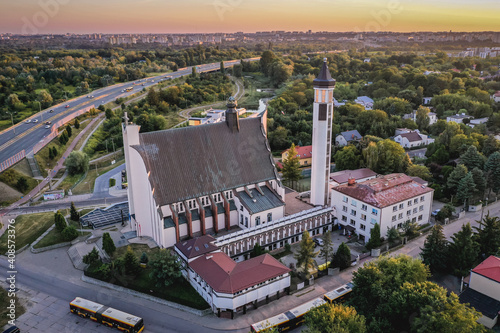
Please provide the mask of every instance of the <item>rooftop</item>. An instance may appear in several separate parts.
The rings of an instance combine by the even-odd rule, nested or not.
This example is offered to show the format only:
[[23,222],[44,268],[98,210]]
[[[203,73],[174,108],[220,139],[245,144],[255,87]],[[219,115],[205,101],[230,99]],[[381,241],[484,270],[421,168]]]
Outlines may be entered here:
[[411,131],[411,132],[400,134],[401,137],[406,138],[407,138],[409,142],[414,142],[423,140],[419,133],[415,132],[416,131]]
[[330,177],[331,180],[341,184],[347,183],[349,178],[353,178],[356,180],[370,177],[374,177],[377,176],[377,173],[367,168],[360,168],[362,169],[350,170],[345,170],[336,172],[331,174]]
[[472,116],[464,114],[458,114],[450,116],[447,118],[460,119],[472,118]]
[[218,250],[218,247],[213,244],[216,239],[209,235],[205,235],[176,243],[175,247],[179,249],[181,253],[185,255],[189,259],[214,251]]
[[471,307],[475,308],[476,310],[480,312],[485,316],[489,318],[493,319],[498,316],[500,309],[500,302],[490,297],[470,288],[466,288],[459,296],[459,298],[461,303],[469,303]]
[[252,214],[258,213],[267,210],[274,208],[280,207],[286,204],[279,198],[277,194],[266,186],[262,186],[264,187],[260,187],[262,194],[256,189],[250,189],[249,192],[251,194],[251,198],[246,191],[241,191],[236,193],[236,194],[242,203],[248,210]]
[[314,87],[325,88],[333,88],[335,85],[335,81],[331,76],[329,69],[328,70],[327,59],[325,58],[321,69],[317,77],[313,81],[313,83]]
[[334,190],[352,197],[378,208],[383,208],[411,198],[428,193],[433,191],[433,189],[422,185],[414,181],[408,176],[404,174],[391,174],[382,176],[349,186],[350,185],[341,185],[332,189]]
[[485,260],[480,264],[473,269],[472,268],[472,272],[476,273],[483,276],[500,283],[500,258],[492,255]]
[[190,263],[189,266],[205,281],[217,292],[232,294],[273,278],[290,272],[291,270],[270,255],[266,254],[237,263],[224,253],[218,252],[204,255]]
[[[297,152],[297,156],[301,159],[311,158],[312,156],[312,145],[308,145],[310,146],[296,146],[295,148]],[[291,149],[288,149],[284,151],[283,152],[282,154],[289,151]]]
[[341,132],[340,135],[342,135],[345,139],[347,142],[355,140],[360,140],[363,138],[357,130],[350,130],[352,131]]

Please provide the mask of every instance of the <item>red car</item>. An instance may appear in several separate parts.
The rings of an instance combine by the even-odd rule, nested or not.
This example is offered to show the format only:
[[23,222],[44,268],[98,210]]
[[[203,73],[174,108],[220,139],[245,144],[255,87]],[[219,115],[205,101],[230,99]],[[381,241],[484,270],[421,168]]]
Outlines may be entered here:
[[66,105],[65,108],[69,108],[70,106],[71,105]]

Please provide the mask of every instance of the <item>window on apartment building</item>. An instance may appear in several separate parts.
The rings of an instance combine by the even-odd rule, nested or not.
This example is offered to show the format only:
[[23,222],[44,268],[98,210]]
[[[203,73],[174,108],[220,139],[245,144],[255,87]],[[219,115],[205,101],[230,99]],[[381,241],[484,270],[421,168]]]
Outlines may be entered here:
[[243,224],[244,222],[244,218],[243,214],[240,214],[240,224],[244,225]]
[[341,220],[345,222],[347,221],[347,217],[343,215],[342,216]]
[[422,204],[419,208],[419,211],[423,211],[424,210],[424,206]]
[[398,223],[397,228],[400,229],[402,228],[402,223]]
[[361,208],[363,211],[367,211],[367,205],[363,204],[362,204]]
[[418,221],[422,221],[423,217],[423,215],[419,215],[418,217]]
[[404,207],[404,203],[400,203],[399,205],[399,209],[403,209]]
[[399,213],[398,218],[398,219],[402,219],[403,217],[403,213]]
[[423,196],[420,197],[420,202],[421,202],[425,201],[425,197]]
[[255,219],[255,224],[256,226],[260,225],[260,216],[257,216]]
[[343,196],[343,200],[342,201],[346,203],[348,202],[348,198],[345,196]]
[[396,212],[398,208],[396,207],[398,206],[393,206],[393,212]]
[[240,211],[243,211],[243,207],[244,206],[240,205]]
[[410,216],[411,214],[411,210],[408,210],[407,212],[407,216]]
[[414,204],[418,204],[418,198],[417,198],[415,199],[414,200]]
[[372,218],[371,220],[371,224],[376,224],[377,223],[376,219]]
[[189,201],[189,209],[192,209],[192,201]]
[[397,219],[397,216],[395,215],[392,216],[392,220],[394,223]]
[[217,195],[217,196],[219,203],[221,200],[221,196],[219,192]]
[[414,208],[413,211],[414,214],[418,212],[418,209],[416,208]]
[[352,200],[351,203],[352,206],[357,207],[357,201],[356,200]]
[[342,210],[345,212],[349,211],[348,210],[347,206],[343,206]]
[[362,224],[361,223],[360,228],[361,230],[365,230],[366,228],[366,226]]
[[355,220],[351,219],[350,221],[350,225],[353,226],[355,226],[356,222],[355,224]]
[[372,208],[372,214],[376,216],[378,215],[378,210],[374,208]]
[[356,211],[352,209],[350,214],[354,216],[356,216]]
[[248,227],[248,217],[245,217],[245,226]]
[[272,220],[272,213],[268,213],[267,216],[267,222],[271,222]]
[[412,206],[412,201],[410,201],[412,200],[408,201],[408,206]]
[[361,214],[361,220],[366,221],[366,215],[365,214]]

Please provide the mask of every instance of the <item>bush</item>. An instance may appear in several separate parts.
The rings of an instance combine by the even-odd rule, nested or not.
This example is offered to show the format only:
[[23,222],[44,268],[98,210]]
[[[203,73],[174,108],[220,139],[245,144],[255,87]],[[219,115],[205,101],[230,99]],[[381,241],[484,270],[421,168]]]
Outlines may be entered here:
[[64,229],[61,234],[62,234],[63,239],[66,241],[71,241],[78,237],[78,233],[77,229],[73,226],[69,226],[65,228]]
[[100,258],[99,253],[95,247],[88,253],[89,254],[84,255],[83,260],[84,263],[90,265],[94,264],[99,261],[100,261]]
[[140,259],[140,263],[144,263],[144,264],[148,263],[149,260],[147,254],[144,252],[143,252]]
[[116,249],[116,247],[113,241],[108,232],[107,232],[103,234],[102,239],[103,248],[106,252],[107,254],[111,256],[115,251]]
[[72,203],[71,201],[70,212],[70,219],[76,222],[78,222],[80,217],[80,215],[76,208],[73,201]]
[[71,175],[82,174],[86,172],[88,170],[89,166],[89,157],[84,153],[80,151],[72,151],[68,157],[65,162],[68,172]]
[[62,232],[67,226],[67,224],[64,217],[59,210],[55,215],[55,228],[60,232]]
[[109,186],[110,188],[116,185],[116,179],[112,178],[110,178],[109,181]]

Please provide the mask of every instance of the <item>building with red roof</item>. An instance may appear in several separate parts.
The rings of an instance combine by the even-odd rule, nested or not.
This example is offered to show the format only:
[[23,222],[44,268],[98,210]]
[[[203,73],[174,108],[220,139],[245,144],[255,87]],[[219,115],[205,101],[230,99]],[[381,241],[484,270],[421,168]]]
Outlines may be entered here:
[[394,227],[400,229],[406,221],[414,222],[422,225],[429,222],[430,217],[434,190],[415,181],[410,177],[404,174],[389,174],[357,183],[354,178],[346,184],[333,187],[331,193],[331,201],[340,225],[348,232],[355,232],[361,240],[368,241],[370,237],[370,231],[375,224],[379,224],[382,237],[386,237],[387,229]]
[[480,264],[473,269],[471,271],[468,288],[463,291],[459,296],[461,303],[467,303],[481,313],[482,317],[477,321],[491,329],[497,323],[500,312],[500,258],[495,256],[490,256]]
[[[301,166],[311,166],[312,156],[312,147],[311,145],[309,146],[296,146],[295,148],[297,152],[297,157],[299,157],[299,162]],[[282,160],[286,159],[288,156],[289,149],[288,149],[282,152]]]

